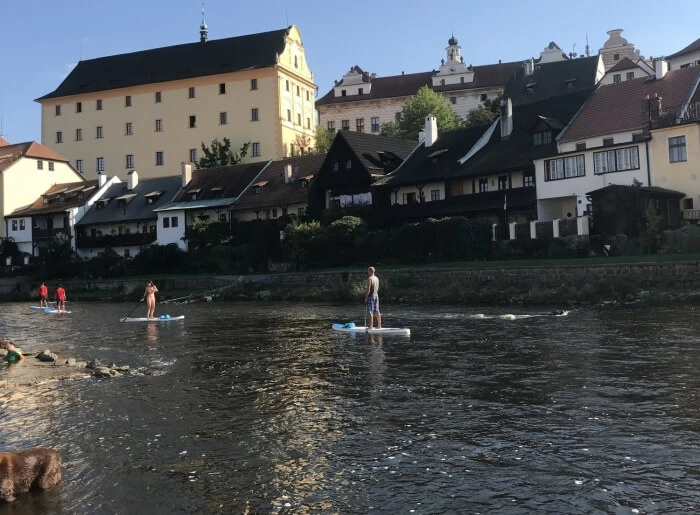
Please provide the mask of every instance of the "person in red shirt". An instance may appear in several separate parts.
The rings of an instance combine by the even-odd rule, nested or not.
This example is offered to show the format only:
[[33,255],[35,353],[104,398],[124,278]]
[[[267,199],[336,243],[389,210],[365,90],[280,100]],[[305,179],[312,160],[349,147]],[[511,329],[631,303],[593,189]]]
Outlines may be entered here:
[[60,283],[56,291],[57,303],[57,310],[60,312],[65,311],[66,294],[65,290],[61,284]]
[[42,283],[40,287],[40,298],[41,296],[40,305],[42,307],[49,307],[48,304],[48,289],[44,282]]

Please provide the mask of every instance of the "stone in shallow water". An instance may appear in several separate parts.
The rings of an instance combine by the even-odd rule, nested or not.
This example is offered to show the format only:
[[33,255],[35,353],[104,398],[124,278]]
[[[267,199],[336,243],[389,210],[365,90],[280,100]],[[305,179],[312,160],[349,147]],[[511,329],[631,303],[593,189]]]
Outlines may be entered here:
[[96,369],[104,366],[99,360],[95,359],[86,364],[86,368],[92,369]]
[[95,370],[94,375],[95,377],[104,378],[109,378],[116,374],[116,372],[107,367],[97,367]]
[[37,359],[38,359],[43,362],[57,362],[58,358],[56,354],[51,352],[50,350],[46,349],[37,355]]
[[76,364],[77,362],[75,358],[70,358],[66,360],[65,365],[70,366],[76,366]]

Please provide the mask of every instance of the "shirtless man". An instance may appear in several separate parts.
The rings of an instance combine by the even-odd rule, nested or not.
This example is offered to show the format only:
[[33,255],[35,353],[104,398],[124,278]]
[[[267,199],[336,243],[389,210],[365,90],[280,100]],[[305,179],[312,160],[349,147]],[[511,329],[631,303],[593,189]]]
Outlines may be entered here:
[[369,329],[374,329],[374,319],[376,315],[377,321],[378,329],[382,329],[382,324],[381,315],[379,309],[379,299],[378,295],[379,287],[379,279],[375,274],[375,267],[368,267],[368,275],[366,295],[366,300],[365,298],[367,312],[370,317]]
[[147,281],[146,288],[144,294],[144,299],[146,300],[147,308],[147,318],[150,319],[155,318],[155,312],[156,300],[155,295],[158,291],[157,287],[156,287],[152,281]]

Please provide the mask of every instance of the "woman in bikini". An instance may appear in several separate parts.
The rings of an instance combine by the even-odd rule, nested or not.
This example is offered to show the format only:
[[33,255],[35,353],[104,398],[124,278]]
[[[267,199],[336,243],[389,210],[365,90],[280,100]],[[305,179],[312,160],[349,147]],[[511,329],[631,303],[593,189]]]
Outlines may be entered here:
[[155,295],[158,291],[157,287],[156,287],[152,281],[147,281],[146,288],[144,294],[144,299],[146,300],[147,308],[147,319],[155,318],[155,312],[156,300]]

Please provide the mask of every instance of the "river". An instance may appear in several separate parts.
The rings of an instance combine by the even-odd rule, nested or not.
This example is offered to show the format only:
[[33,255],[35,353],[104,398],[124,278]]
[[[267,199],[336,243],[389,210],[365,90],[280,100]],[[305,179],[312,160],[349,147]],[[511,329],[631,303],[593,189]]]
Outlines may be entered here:
[[[386,325],[410,326],[412,337],[372,338],[333,334],[330,323],[362,318],[362,306],[304,304],[197,304],[167,307],[170,314],[186,314],[186,321],[166,324],[118,324],[130,305],[75,303],[69,316],[36,314],[19,304],[0,304],[0,332],[31,352],[50,346],[56,353],[138,366],[157,365],[161,375],[53,383],[11,391],[0,389],[0,451],[39,445],[58,447],[64,459],[63,483],[54,490],[21,496],[14,504],[0,504],[0,514],[271,513],[633,513],[697,512],[700,507],[700,378],[700,322],[693,308],[575,311],[564,317],[544,316],[511,320],[498,319],[508,309],[412,308],[385,306]],[[475,313],[491,314],[495,318],[472,318]]]

